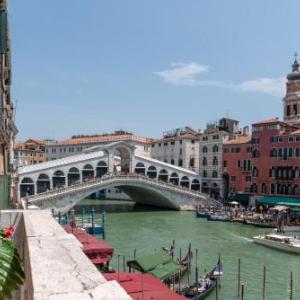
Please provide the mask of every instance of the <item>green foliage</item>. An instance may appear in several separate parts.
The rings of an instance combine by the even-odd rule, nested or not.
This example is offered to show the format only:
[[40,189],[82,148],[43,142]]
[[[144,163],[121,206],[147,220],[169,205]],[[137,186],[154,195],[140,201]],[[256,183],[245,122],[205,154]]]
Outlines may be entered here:
[[4,299],[4,297],[11,298],[13,290],[17,289],[21,284],[22,286],[25,276],[21,263],[19,255],[16,249],[15,249],[11,240],[4,238],[2,234],[0,234],[0,293],[0,300]]

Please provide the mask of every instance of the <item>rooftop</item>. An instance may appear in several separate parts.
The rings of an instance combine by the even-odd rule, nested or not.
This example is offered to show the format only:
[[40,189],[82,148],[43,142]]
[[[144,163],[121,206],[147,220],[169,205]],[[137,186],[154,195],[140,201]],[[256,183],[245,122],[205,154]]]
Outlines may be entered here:
[[232,145],[243,144],[247,144],[251,142],[251,135],[246,135],[248,136],[242,135],[244,136],[238,136],[234,139],[229,140],[224,142],[224,145]]

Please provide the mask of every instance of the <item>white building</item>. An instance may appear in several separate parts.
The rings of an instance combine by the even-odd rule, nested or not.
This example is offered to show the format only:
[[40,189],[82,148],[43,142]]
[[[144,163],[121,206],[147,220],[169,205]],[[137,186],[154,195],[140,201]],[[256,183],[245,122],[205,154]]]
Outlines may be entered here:
[[172,131],[166,132],[163,134],[163,138],[155,141],[151,143],[150,156],[155,159],[163,161],[167,163],[195,171],[197,173],[199,173],[199,132],[194,130],[190,127],[186,127],[182,129],[176,129]]
[[218,198],[223,197],[223,143],[227,141],[232,138],[236,134],[240,133],[238,126],[238,121],[226,118],[221,118],[217,123],[207,124],[207,127],[201,135],[199,144],[200,148],[199,157],[199,164],[200,176],[202,176],[202,192],[208,193],[213,197]]

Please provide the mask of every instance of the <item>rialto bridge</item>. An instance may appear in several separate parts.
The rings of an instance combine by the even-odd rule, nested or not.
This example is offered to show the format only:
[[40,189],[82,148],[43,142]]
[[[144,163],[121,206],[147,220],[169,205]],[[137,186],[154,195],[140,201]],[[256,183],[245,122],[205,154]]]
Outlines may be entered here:
[[33,205],[47,209],[51,208],[65,212],[75,205],[84,198],[100,190],[113,187],[117,187],[125,193],[135,202],[156,206],[177,209],[193,206],[199,204],[206,204],[218,207],[220,203],[201,192],[201,178],[195,172],[144,156],[138,155],[134,144],[130,142],[116,142],[111,144],[92,147],[80,154],[38,164],[23,167],[18,170],[18,198],[27,205]]

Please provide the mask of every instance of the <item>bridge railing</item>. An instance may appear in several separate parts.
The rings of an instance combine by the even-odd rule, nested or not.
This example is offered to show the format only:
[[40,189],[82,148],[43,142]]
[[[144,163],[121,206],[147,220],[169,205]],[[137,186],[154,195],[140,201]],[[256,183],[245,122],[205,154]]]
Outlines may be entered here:
[[[168,182],[163,181],[156,178],[150,178],[147,176],[141,174],[131,173],[111,173],[105,175],[100,178],[95,178],[78,183],[68,186],[60,188],[55,189],[34,195],[29,196],[22,198],[26,201],[33,201],[37,199],[53,195],[65,194],[66,192],[71,191],[77,188],[84,188],[85,186],[89,186],[103,182],[111,181],[113,179],[127,179],[127,178],[145,181],[149,182],[153,184],[165,187],[169,189],[170,188],[179,192],[183,192],[189,194],[193,196],[197,195],[198,196],[203,196],[207,197],[208,195],[199,191],[190,189],[185,187]],[[218,202],[217,200],[214,201]]]

